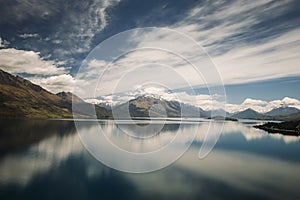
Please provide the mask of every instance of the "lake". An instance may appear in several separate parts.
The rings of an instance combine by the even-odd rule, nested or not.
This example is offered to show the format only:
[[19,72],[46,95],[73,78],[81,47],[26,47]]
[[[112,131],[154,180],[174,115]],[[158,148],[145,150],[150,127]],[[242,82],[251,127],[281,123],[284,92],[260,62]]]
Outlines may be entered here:
[[[154,172],[136,174],[121,172],[108,167],[97,160],[84,146],[78,134],[73,121],[69,120],[0,120],[0,199],[131,199],[226,199],[300,199],[300,138],[295,136],[286,136],[278,134],[269,134],[264,131],[253,128],[252,126],[263,122],[247,120],[236,122],[226,121],[218,141],[212,151],[203,159],[198,158],[199,150],[203,142],[204,131],[210,126],[217,129],[223,123],[204,121],[200,122],[195,138],[190,137],[190,133],[195,130],[196,125],[192,122],[180,124],[175,121],[168,122],[162,126],[158,121],[147,132],[143,132],[144,121],[138,126],[125,122],[119,124],[129,135],[121,134],[117,125],[110,121],[89,122],[81,121],[80,129],[83,134],[90,135],[100,126],[108,138],[121,148],[131,152],[149,152],[162,147],[180,130],[181,131],[180,140],[184,143],[192,142],[190,148],[178,159],[170,165]],[[128,139],[134,137],[137,132],[144,140]],[[113,156],[108,151],[107,156]],[[163,156],[157,160],[164,160]],[[159,130],[159,134],[154,134]],[[135,167],[139,167],[132,163]]]

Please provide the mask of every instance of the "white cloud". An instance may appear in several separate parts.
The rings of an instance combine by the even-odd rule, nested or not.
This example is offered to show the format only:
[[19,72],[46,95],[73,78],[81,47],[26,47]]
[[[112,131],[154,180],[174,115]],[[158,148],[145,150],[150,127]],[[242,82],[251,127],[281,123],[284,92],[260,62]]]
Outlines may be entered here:
[[294,76],[300,76],[300,68],[297,66],[300,61],[300,53],[299,49],[300,45],[300,28],[287,33],[269,42],[262,44],[238,48],[228,52],[220,56],[217,56],[213,58],[219,69],[225,83],[244,83],[283,77]]
[[95,99],[86,99],[85,102],[95,104],[99,104],[103,103],[108,104],[108,102],[103,100]]
[[[66,51],[66,54],[81,53],[85,53],[91,50],[92,39],[96,34],[101,32],[108,24],[106,9],[111,6],[120,2],[116,0],[93,0],[89,3],[90,5],[84,11],[79,13],[77,9],[69,9],[62,23],[66,26],[59,26],[56,35],[59,39],[54,38],[54,43],[58,41],[64,41],[67,45],[68,48],[72,48],[68,51]],[[85,8],[87,3],[83,2],[74,2],[75,5],[80,8]]]
[[283,98],[281,102],[282,102],[283,105],[288,106],[299,106],[299,100],[287,97],[286,97],[284,98]]
[[178,101],[187,104],[202,108],[202,109],[207,111],[214,110],[223,109],[230,113],[240,112],[249,108],[261,113],[265,113],[270,111],[276,108],[283,107],[292,107],[296,108],[300,110],[300,101],[292,98],[286,97],[281,100],[275,100],[268,102],[266,101],[253,99],[249,98],[245,99],[243,103],[239,104],[232,104],[219,101],[219,95],[217,94],[207,95],[209,94],[190,94],[186,92],[173,92],[157,87],[148,87],[144,88],[142,87],[137,89],[133,92],[125,93],[113,94],[102,96],[97,97],[99,98],[87,99],[88,102],[93,103],[106,103],[112,105],[117,105],[126,102],[139,96],[144,95],[162,99],[169,101]]
[[[206,53],[195,43],[176,32],[165,29],[147,29],[145,33],[144,30],[138,29],[130,32],[126,32],[119,38],[114,38],[110,41],[105,43],[118,44],[122,43],[125,37],[129,44],[123,49],[122,45],[115,49],[120,49],[118,56],[123,55],[119,59],[113,60],[110,64],[110,57],[115,57],[109,54],[104,46],[97,47],[93,55],[99,56],[85,62],[78,76],[79,80],[83,78],[91,83],[97,82],[102,74],[100,82],[96,89],[96,96],[104,96],[112,93],[133,92],[137,86],[151,83],[155,85],[160,85],[171,90],[182,88],[190,88],[196,85],[206,85],[206,83],[214,84],[221,82],[213,65]],[[93,94],[95,87],[91,84],[89,85],[94,88],[86,87],[86,91],[90,90],[89,94]],[[82,94],[82,98],[93,98],[92,96]],[[189,61],[190,61],[198,65],[196,69]],[[108,59],[102,56],[107,55]],[[101,52],[102,49],[106,52]]]
[[56,62],[49,60],[44,60],[40,57],[39,52],[21,50],[13,49],[0,49],[0,67],[4,70],[14,74],[22,73],[26,73],[30,75],[30,76],[26,78],[34,83],[39,85],[48,90],[54,93],[62,91],[73,91],[74,83],[74,79],[71,75],[67,73],[66,69],[62,67],[57,66],[63,64],[63,62]]
[[1,49],[0,52],[0,65],[2,69],[12,73],[25,73],[35,75],[56,75],[60,74],[65,73],[65,69],[61,67],[57,67],[55,62],[53,61],[48,61],[44,60],[40,57],[39,52],[20,50],[19,50],[11,48],[9,49]]
[[24,39],[30,38],[34,38],[39,37],[39,34],[35,33],[23,33],[25,34],[21,34],[18,36]]
[[[288,10],[287,4],[291,1],[274,1],[276,2],[255,0],[251,1],[232,1],[227,4],[229,5],[217,5],[223,2],[216,0],[205,6],[196,7],[190,11],[188,17],[184,18],[173,26],[173,28],[186,33],[194,38],[203,45],[207,45],[209,44],[212,49],[217,50],[218,44],[216,43],[225,39],[230,36],[234,37],[230,39],[234,42],[234,45],[245,45],[248,41],[235,35],[239,33],[243,34],[246,31],[252,26],[258,24],[263,21],[266,21],[278,17]],[[271,27],[264,27],[267,29]],[[224,45],[225,44],[221,44],[220,47]],[[232,46],[234,49],[236,46]]]
[[[252,82],[261,80],[300,75],[300,68],[297,66],[300,61],[300,29],[296,28],[285,32],[280,33],[279,28],[274,34],[268,33],[266,38],[260,38],[264,31],[270,31],[273,27],[267,27],[257,30],[256,34],[258,38],[253,40],[246,31],[254,31],[250,27],[258,24],[261,22],[274,19],[279,16],[287,10],[289,1],[234,1],[228,5],[224,6],[218,6],[219,1],[215,1],[210,4],[214,9],[207,14],[205,6],[193,8],[188,17],[183,19],[172,27],[196,39],[210,53],[215,64],[216,64],[225,84],[235,84]],[[277,26],[289,26],[289,24],[280,24]]]
[[266,101],[251,99],[252,98],[247,98],[247,100],[246,98],[242,104],[246,106],[252,105],[259,106],[266,106],[267,104],[267,102]]
[[5,40],[0,37],[0,48],[6,48],[10,43],[6,40]]
[[74,78],[69,74],[63,74],[59,75],[55,75],[47,77],[37,77],[29,78],[29,80],[36,84],[41,86],[46,89],[54,93],[57,93],[62,91],[73,92],[74,88]]
[[[216,9],[206,13],[205,6],[194,7],[188,16],[170,27],[186,34],[205,46],[205,50],[209,52],[223,79],[226,84],[235,84],[282,77],[300,75],[300,69],[297,65],[300,61],[300,53],[299,49],[300,41],[300,29],[295,29],[281,34],[281,36],[276,35],[260,42],[254,43],[246,38],[234,37],[240,33],[247,31],[249,27],[281,15],[286,9],[287,1],[280,1],[276,2],[255,0],[251,1],[233,2],[226,6],[219,6],[220,1],[213,1],[211,5]],[[183,84],[186,79],[191,86],[213,84],[209,75],[196,73],[191,66],[179,57],[161,49],[151,50],[132,51],[116,62],[110,69],[106,70],[99,89],[101,96],[109,95],[115,89],[115,85],[119,83],[117,92],[133,92],[134,86],[143,84],[143,81],[161,81],[172,89],[182,88],[188,84]],[[80,47],[73,45],[74,49],[65,52],[58,48],[54,51],[60,55],[72,53],[81,53],[89,50],[92,38],[107,26],[106,8],[119,1],[94,1],[83,17],[74,17],[79,13],[69,12],[64,23],[72,23],[72,33],[67,35],[68,38],[78,39],[76,44],[80,44]],[[6,63],[1,68],[14,73],[24,73],[43,75],[54,75],[58,77],[67,73],[63,68],[57,67],[58,63],[41,59],[37,52],[9,49],[5,56],[0,56],[0,62]],[[166,35],[153,31],[139,35],[133,35],[126,40],[137,48],[145,46],[155,46],[181,49],[182,55],[200,66],[204,66],[203,71],[208,70],[207,61],[203,62],[202,58],[199,53],[194,51],[197,44],[188,45],[184,40],[180,40],[172,35]],[[80,77],[88,82],[91,78],[97,81],[95,77],[102,73],[108,63],[103,59],[91,61],[87,70]],[[66,26],[60,26],[56,36],[52,38],[54,43],[60,43],[63,38],[58,37],[59,33],[65,32]],[[56,9],[50,10],[43,4],[42,11],[35,11],[41,15],[55,13]],[[35,81],[43,84],[49,88],[54,89],[48,81]],[[22,34],[22,37],[38,37],[33,33]],[[211,99],[202,100],[208,110]],[[230,110],[237,110],[241,107],[234,105],[228,105]],[[172,67],[173,75],[167,68],[161,69],[164,64]],[[184,94],[180,94],[187,102],[189,97]],[[261,109],[261,105],[251,105],[257,109]],[[70,77],[62,79],[73,83]],[[230,48],[223,52],[218,52],[225,47]],[[142,67],[146,63],[150,63],[153,66]],[[132,75],[123,75],[133,71]],[[120,82],[121,77],[127,80]],[[226,40],[232,38],[232,42]],[[81,43],[83,37],[85,42]],[[91,88],[94,93],[95,88]]]
[[260,100],[248,99],[247,99],[241,104],[226,104],[226,109],[227,111],[232,113],[245,110],[249,108],[261,113],[265,113],[272,110],[273,109],[278,108],[283,106],[286,107],[293,107],[299,109],[300,109],[300,101],[296,99],[288,98],[290,97],[286,97],[281,100],[274,100],[269,102]]
[[[207,12],[204,4],[192,9],[189,15],[170,27],[193,38],[197,41],[191,44],[184,38],[180,38],[175,34],[168,34],[160,30],[138,31],[127,38],[125,37],[128,46],[133,46],[136,50],[125,55],[113,63],[109,68],[104,68],[107,64],[104,58],[95,58],[102,65],[86,71],[83,74],[98,75],[105,70],[97,95],[104,96],[113,92],[132,92],[136,85],[141,85],[150,81],[161,83],[173,90],[191,86],[201,86],[221,84],[215,77],[216,73],[210,71],[215,65],[225,84],[233,84],[248,83],[263,80],[300,75],[300,69],[297,65],[300,61],[300,28],[288,29],[284,33],[277,30],[276,35],[265,34],[257,39],[251,38],[247,31],[254,31],[253,26],[280,16],[286,12],[289,1],[279,1],[275,2],[254,0],[256,1],[236,1],[224,6],[220,6],[221,1],[214,1],[208,4],[214,8]],[[209,52],[213,62],[202,52],[197,51],[197,42],[204,46],[205,50]],[[187,59],[199,68],[198,72],[186,61],[182,57]],[[271,31],[273,27],[264,27],[260,32]],[[111,46],[125,42],[116,40]],[[233,105],[229,105],[234,110],[238,109]],[[179,56],[171,53],[181,52]],[[164,65],[169,66],[169,71]],[[151,47],[158,47],[152,50]],[[142,48],[149,47],[149,49]]]

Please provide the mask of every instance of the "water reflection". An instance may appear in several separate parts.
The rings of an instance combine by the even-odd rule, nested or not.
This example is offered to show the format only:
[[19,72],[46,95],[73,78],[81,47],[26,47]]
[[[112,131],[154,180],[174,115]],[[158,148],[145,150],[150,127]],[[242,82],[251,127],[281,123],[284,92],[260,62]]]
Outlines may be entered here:
[[[58,121],[36,120],[16,121],[14,120],[2,125],[1,137],[2,141],[7,141],[7,145],[2,145],[3,153],[5,152],[1,159],[0,166],[0,181],[7,183],[11,183],[26,184],[36,174],[42,173],[59,164],[63,160],[74,154],[79,154],[82,150],[82,146],[79,139],[75,134],[75,128],[73,122],[69,121]],[[26,150],[15,154],[4,155],[9,153],[8,150],[9,146],[11,148],[11,152],[19,151],[26,147]],[[13,127],[10,123],[14,123]],[[25,137],[27,133],[28,138]]]
[[[153,173],[143,174],[130,174],[118,172],[103,165],[93,158],[82,145],[72,123],[63,121],[57,122],[35,122],[25,126],[34,135],[33,140],[27,140],[21,148],[12,147],[12,151],[8,152],[8,147],[2,148],[7,152],[0,157],[0,199],[64,199],[68,198],[79,199],[195,199],[300,199],[298,188],[300,181],[300,165],[299,161],[300,143],[297,137],[287,141],[284,136],[275,136],[241,123],[233,122],[226,122],[220,139],[216,147],[210,155],[202,160],[196,159],[203,136],[202,131],[207,130],[209,124],[202,122],[194,144],[177,162],[171,166]],[[134,151],[150,150],[158,145],[164,145],[173,135],[177,130],[175,126],[171,128],[167,128],[149,141],[143,141],[135,146],[133,144],[137,141],[123,141],[127,136],[116,133],[116,126],[108,122],[103,122],[102,126],[108,131],[108,135],[124,147]],[[184,133],[193,130],[192,123],[182,126]],[[95,128],[93,123],[86,123],[85,130],[92,132]],[[181,139],[183,143],[191,139],[182,134]],[[1,127],[1,134],[8,133],[8,128]],[[217,122],[211,126],[220,126]],[[15,141],[21,143],[11,138],[9,142]]]
[[[166,123],[161,126],[160,124],[153,124],[147,128],[142,134],[147,135],[146,130],[149,130],[151,137],[141,138],[131,136],[136,135],[140,132],[136,132],[135,126],[131,130],[131,124],[123,124],[120,131],[119,126],[112,122],[108,122],[100,125],[106,135],[112,143],[127,151],[139,153],[144,153],[154,151],[164,147],[170,143],[176,136],[181,135],[177,133],[181,133],[184,132],[183,127],[180,127],[180,124]],[[188,141],[194,138],[191,134],[186,134],[185,137]],[[92,133],[97,131],[97,126],[94,126],[93,130],[88,130]],[[152,133],[157,130],[157,134],[153,137]],[[188,125],[184,126],[187,127]],[[189,137],[186,136],[191,136]]]
[[17,151],[30,147],[33,143],[37,143],[42,140],[48,137],[55,135],[64,135],[69,134],[75,132],[75,127],[73,122],[68,120],[63,120],[59,121],[55,120],[15,120],[9,119],[11,120],[0,120],[0,156]]
[[1,181],[8,183],[15,183],[26,184],[36,174],[42,173],[60,164],[64,160],[68,158],[73,155],[79,155],[82,151],[82,146],[78,137],[74,137],[74,135],[68,135],[61,137],[57,137],[56,135],[42,141],[37,144],[32,145],[25,153],[18,154],[4,157],[1,161],[0,168],[0,177]]

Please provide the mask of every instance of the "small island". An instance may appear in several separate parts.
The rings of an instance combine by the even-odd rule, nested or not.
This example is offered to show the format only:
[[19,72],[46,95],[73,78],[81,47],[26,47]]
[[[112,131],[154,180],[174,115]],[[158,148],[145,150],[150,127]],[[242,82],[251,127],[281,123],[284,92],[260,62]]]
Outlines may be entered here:
[[238,119],[229,117],[221,116],[214,116],[212,117],[207,118],[210,119],[217,120],[226,121],[238,121]]
[[282,123],[269,122],[261,125],[257,125],[253,127],[258,128],[266,131],[269,133],[280,133],[286,135],[290,135],[299,136],[300,134],[300,120],[291,120],[293,121],[280,122]]

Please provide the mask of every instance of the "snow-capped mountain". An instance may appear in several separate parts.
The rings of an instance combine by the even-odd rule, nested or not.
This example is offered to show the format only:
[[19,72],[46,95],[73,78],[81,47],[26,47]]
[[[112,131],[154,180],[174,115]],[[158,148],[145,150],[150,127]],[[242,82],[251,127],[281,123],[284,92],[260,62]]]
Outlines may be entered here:
[[[144,96],[169,101],[177,101],[189,105],[195,106],[200,108],[206,111],[217,110],[222,108],[214,108],[214,105],[222,104],[221,103],[211,99],[213,98],[209,95],[191,95],[184,92],[172,93],[161,92],[157,93],[157,90],[155,94],[148,93],[137,93],[125,95],[123,93],[122,95],[106,96],[95,99],[89,99],[85,101],[95,104],[103,104],[113,106],[118,105],[136,98],[139,96]],[[289,97],[285,97],[281,100],[266,101],[248,98],[244,100],[241,104],[233,104],[229,103],[223,104],[225,111],[229,113],[235,113],[243,111],[247,109],[251,109],[259,113],[265,114],[275,109],[282,108],[281,111],[287,112],[288,108],[296,108],[294,109],[289,109],[296,113],[296,109],[300,110],[300,101]]]

